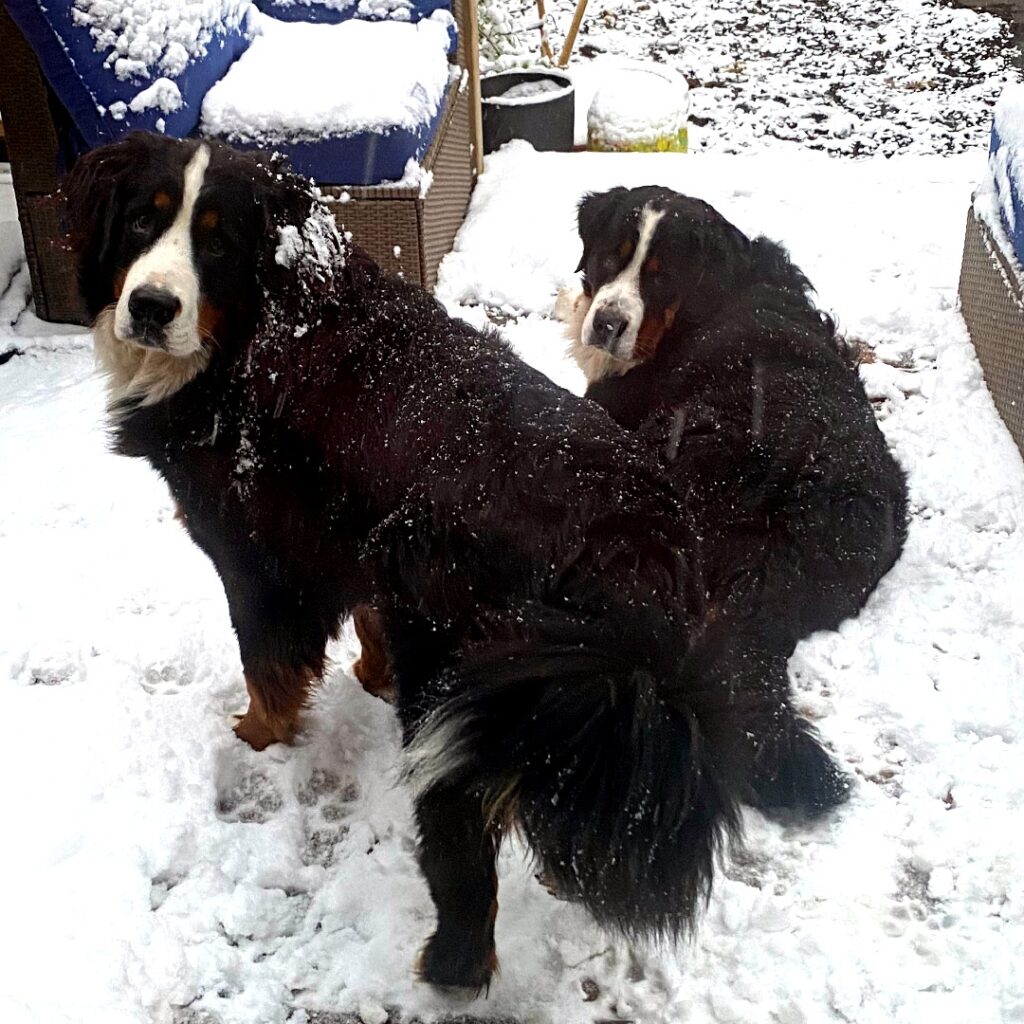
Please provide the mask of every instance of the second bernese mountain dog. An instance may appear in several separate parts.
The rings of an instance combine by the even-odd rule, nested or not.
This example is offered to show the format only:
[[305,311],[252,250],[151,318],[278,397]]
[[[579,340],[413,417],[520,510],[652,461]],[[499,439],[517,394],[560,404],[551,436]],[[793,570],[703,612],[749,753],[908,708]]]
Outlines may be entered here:
[[[658,455],[699,538],[697,578],[706,598],[704,618],[691,632],[684,673],[694,685],[770,693],[787,728],[753,734],[754,757],[771,765],[809,768],[821,751],[806,739],[804,724],[792,714],[786,664],[798,640],[854,616],[902,550],[908,522],[905,476],[888,449],[851,359],[829,318],[811,300],[811,285],[780,245],[763,237],[750,239],[706,203],[655,185],[586,195],[578,208],[583,288],[566,314],[572,351],[589,381],[585,396],[603,406],[620,424],[643,435]],[[766,807],[789,807],[810,795],[813,804],[829,805],[834,797],[829,771],[811,769],[799,775],[754,771],[754,801]],[[775,748],[805,749],[806,759]],[[808,779],[826,787],[808,795]]]
[[787,764],[752,763],[747,735],[773,736],[786,714],[759,687],[739,694],[733,682],[686,671],[691,629],[713,617],[694,574],[701,555],[678,500],[645,448],[594,404],[573,397],[521,362],[499,338],[453,318],[425,291],[385,274],[343,235],[309,183],[263,157],[210,143],[134,135],[80,158],[65,183],[66,219],[109,388],[109,413],[115,450],[148,460],[165,479],[193,541],[210,557],[223,582],[250,700],[237,734],[256,748],[293,738],[310,687],[325,667],[325,644],[355,607],[373,605],[384,622],[420,836],[419,858],[437,911],[437,924],[419,959],[420,976],[435,985],[485,988],[495,968],[496,854],[503,834],[515,828],[528,842],[545,876],[565,897],[581,901],[597,920],[629,935],[676,936],[688,930],[709,890],[717,850],[737,825],[737,803],[752,785],[750,772],[792,775]]

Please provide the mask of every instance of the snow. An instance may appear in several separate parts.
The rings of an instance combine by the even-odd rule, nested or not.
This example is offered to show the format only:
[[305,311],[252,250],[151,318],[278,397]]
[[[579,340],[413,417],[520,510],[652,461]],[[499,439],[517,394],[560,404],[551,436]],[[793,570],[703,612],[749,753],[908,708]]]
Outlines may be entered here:
[[329,277],[344,266],[344,245],[335,220],[323,205],[318,205],[302,225],[287,225],[278,229],[279,243],[275,251],[275,262],[284,267],[291,267],[300,261],[306,270],[320,277]]
[[[86,332],[42,323],[33,314],[9,176],[0,166],[0,671],[0,715],[10,724],[0,754],[5,785],[0,1017],[5,1024],[345,1024],[472,1015],[546,1024],[634,1021],[638,1024],[917,1024],[1024,1021],[1024,853],[1019,842],[1024,785],[1024,467],[989,398],[955,300],[965,213],[979,178],[976,208],[1000,221],[984,158],[993,103],[1012,72],[1005,26],[994,18],[921,0],[696,0],[692,3],[605,1],[587,14],[573,66],[579,118],[602,80],[626,58],[658,58],[691,82],[691,155],[558,155],[515,144],[489,157],[455,250],[442,264],[437,294],[454,313],[482,326],[495,322],[526,359],[573,391],[584,386],[552,311],[557,290],[576,281],[575,203],[585,190],[660,182],[709,200],[747,233],[763,232],[786,243],[844,329],[876,353],[861,372],[887,437],[909,474],[913,519],[905,554],[855,621],[801,643],[790,664],[798,705],[815,720],[857,782],[850,804],[817,826],[782,826],[746,813],[747,843],[727,860],[697,938],[679,949],[631,949],[543,891],[517,846],[503,851],[497,939],[503,966],[487,1000],[457,1002],[415,982],[410,967],[434,917],[415,859],[410,799],[398,775],[399,734],[390,708],[363,693],[348,672],[357,644],[346,630],[296,746],[254,753],[232,737],[232,715],[245,709],[244,683],[219,579],[176,522],[165,487],[147,466],[108,453],[102,389]],[[286,114],[313,131],[336,112],[396,120],[381,91],[409,67],[402,50],[390,65],[334,46],[316,62],[297,43],[294,71],[263,70],[239,99],[265,111],[267,131]],[[81,3],[76,5],[117,28],[119,55],[165,73],[159,15],[170,3]],[[282,231],[278,256],[283,261],[330,251],[338,239],[317,219]],[[547,0],[562,39],[574,2]],[[835,160],[830,154],[898,154],[891,159]],[[325,88],[312,83],[313,65],[337,75]],[[149,88],[144,102],[173,102],[173,95]],[[427,185],[409,165],[402,183]],[[448,36],[430,45],[441,63]]]
[[486,105],[503,106],[522,106],[540,102],[548,102],[556,97],[573,91],[573,86],[569,78],[564,73],[542,69],[536,69],[540,72],[552,76],[519,82],[499,93],[486,97],[483,101]]
[[[736,153],[786,144],[844,155],[963,152],[987,143],[993,108],[1004,82],[1020,80],[1005,20],[938,0],[645,0],[604,0],[587,8],[570,66],[577,85],[578,114],[584,121],[576,141],[584,142],[586,109],[597,86],[625,58],[657,62],[683,73],[691,88],[689,147]],[[540,50],[533,0],[483,5],[501,9],[493,41],[483,25],[482,51],[492,66],[504,68],[534,62]],[[547,0],[549,34],[559,46],[567,34],[576,0]]]
[[389,19],[408,22],[412,18],[413,6],[412,0],[271,0],[271,5],[264,4],[264,9],[268,6],[284,9],[294,7],[315,10],[319,8],[330,11],[346,12],[355,7],[354,14],[357,18],[379,19]]
[[278,8],[289,8],[294,7],[315,9],[320,8],[332,11],[345,11],[354,6],[357,0],[272,0],[270,5],[264,4],[264,8],[269,5]]
[[541,79],[533,82],[523,82],[513,86],[495,98],[508,100],[513,99],[533,98],[547,93],[564,91],[565,86],[551,79]]
[[156,106],[164,113],[171,113],[182,107],[183,99],[177,85],[169,79],[162,77],[156,80],[152,85],[138,93],[129,104],[131,111],[138,113]]
[[440,11],[414,24],[396,21],[372,22],[352,20],[336,25],[279,21],[257,12],[253,19],[258,36],[225,76],[209,90],[202,104],[202,133],[238,142],[269,145],[370,131],[380,133],[396,127],[414,130],[434,118],[450,78],[448,57],[450,13]]
[[150,78],[154,72],[166,77],[177,77],[191,60],[202,57],[216,34],[238,29],[251,7],[251,0],[146,0],[134,3],[124,3],[120,0],[74,0],[71,15],[75,24],[88,28],[97,50],[107,53],[105,64],[113,68],[119,80]]
[[1024,150],[1024,84],[1010,84],[1003,90],[996,104],[993,116],[994,125],[1000,137],[1007,145]]
[[1017,837],[1024,794],[1024,469],[987,393],[954,300],[965,210],[985,152],[840,163],[815,153],[780,152],[749,157],[537,154],[521,143],[490,157],[454,253],[443,263],[439,295],[453,310],[480,324],[494,318],[527,359],[578,391],[583,386],[549,311],[579,258],[573,207],[582,191],[658,180],[710,200],[747,232],[763,231],[787,243],[845,329],[876,350],[864,376],[886,434],[909,474],[914,514],[906,553],[857,620],[802,643],[790,664],[799,706],[815,719],[857,781],[850,805],[817,826],[778,826],[748,811],[746,847],[728,859],[695,942],[676,950],[629,949],[544,892],[516,846],[503,852],[497,939],[503,967],[488,999],[459,1004],[414,982],[410,965],[433,920],[430,902],[415,863],[410,798],[398,778],[398,731],[390,708],[363,693],[348,673],[356,642],[346,631],[296,747],[255,754],[232,736],[230,724],[246,697],[219,579],[176,522],[167,492],[150,468],[107,452],[103,385],[94,371],[88,336],[41,323],[26,309],[27,283],[9,190],[0,192],[0,347],[23,351],[0,366],[0,457],[7,499],[0,504],[0,712],[11,727],[0,750],[6,797],[0,875],[6,884],[0,1017],[7,1024],[341,1024],[345,1012],[369,1021],[466,1013],[546,1024],[779,1022],[883,1024],[1001,1024],[1024,1016],[1024,855]]
[[1003,197],[1006,193],[997,184],[997,168],[1006,166],[1002,161],[995,161],[999,153],[990,155],[989,162],[989,174],[984,176],[975,190],[973,200],[973,209],[977,217],[984,223],[992,237],[992,243],[998,247],[1002,260],[999,266],[1001,274],[1005,277],[1004,263],[1013,277],[1013,282],[1006,282],[1011,285],[1011,294],[1024,292],[1024,272],[1013,248],[1001,215],[1005,216],[1003,202]]
[[1019,195],[1024,187],[1024,85],[1012,84],[1004,89],[996,105],[993,118],[994,124],[993,148],[989,159],[990,181],[1002,218],[1002,226],[1011,233],[1017,233],[1017,211],[1014,198],[1015,193]]
[[[404,169],[403,176],[399,179],[390,181],[386,180],[379,183],[380,187],[387,186],[399,188],[417,188],[420,198],[425,198],[433,183],[433,172],[424,168],[415,158],[411,157],[407,161]],[[351,198],[348,193],[342,193],[338,200],[340,202],[347,202]]]
[[675,137],[681,129],[686,128],[689,105],[688,90],[684,78],[670,70],[638,66],[615,68],[606,76],[595,94],[588,111],[589,136],[599,144],[596,148],[624,146],[639,142],[654,142]]

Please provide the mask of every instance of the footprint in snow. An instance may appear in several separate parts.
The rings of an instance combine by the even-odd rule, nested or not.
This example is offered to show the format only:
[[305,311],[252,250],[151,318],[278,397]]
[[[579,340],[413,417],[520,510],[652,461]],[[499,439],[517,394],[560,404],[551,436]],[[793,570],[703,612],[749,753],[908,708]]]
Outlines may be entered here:
[[282,796],[274,784],[261,770],[240,766],[240,773],[229,778],[227,783],[218,787],[216,810],[219,819],[229,822],[265,823],[283,807]]
[[305,864],[326,867],[331,864],[336,846],[350,830],[344,819],[349,815],[352,804],[359,798],[360,792],[358,785],[354,780],[344,780],[332,771],[315,767],[306,782],[298,788],[297,799],[305,811],[305,829],[307,837],[302,856]]

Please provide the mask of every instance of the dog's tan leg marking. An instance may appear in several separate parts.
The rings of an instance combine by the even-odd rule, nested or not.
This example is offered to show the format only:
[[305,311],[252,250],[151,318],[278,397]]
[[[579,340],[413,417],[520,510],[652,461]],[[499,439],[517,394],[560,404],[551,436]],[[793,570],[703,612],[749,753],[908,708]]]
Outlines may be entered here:
[[276,742],[290,744],[300,725],[301,713],[307,701],[310,687],[318,674],[311,668],[296,669],[288,666],[270,665],[246,673],[246,684],[250,701],[248,710],[238,721],[234,728],[236,735],[256,750],[262,750]]
[[362,649],[360,658],[353,665],[353,673],[367,692],[389,702],[394,702],[396,695],[395,684],[387,648],[387,642],[381,617],[374,609],[367,605],[358,605],[353,613],[353,624]]

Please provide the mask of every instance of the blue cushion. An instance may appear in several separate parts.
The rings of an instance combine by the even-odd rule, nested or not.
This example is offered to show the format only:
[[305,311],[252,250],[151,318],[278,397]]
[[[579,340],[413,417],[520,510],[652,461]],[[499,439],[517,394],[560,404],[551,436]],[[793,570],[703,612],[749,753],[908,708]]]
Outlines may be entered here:
[[398,20],[417,21],[428,16],[437,10],[451,10],[451,0],[255,0],[255,5],[262,11],[280,20],[321,22],[335,24],[351,18],[370,20],[381,20],[387,18]]
[[[414,131],[398,127],[384,134],[366,132],[340,137],[326,137],[315,141],[277,142],[272,149],[286,155],[294,169],[322,184],[359,185],[374,185],[386,181],[397,181],[403,178],[409,159],[421,162],[436,132],[444,111],[443,103],[432,120]],[[234,147],[244,149],[262,148],[255,145],[234,141]]]
[[[72,0],[4,0],[11,16],[39,58],[40,65],[55,94],[68,111],[87,148],[107,143],[134,129],[161,130],[174,137],[185,137],[197,127],[203,96],[249,44],[246,23],[250,0],[228,0],[223,5],[228,14],[225,24],[210,27],[209,33],[195,49],[205,51],[190,55],[180,48],[175,55],[162,48],[155,55],[154,64],[163,57],[172,58],[173,72],[122,64],[122,70],[133,72],[122,78],[106,63],[114,61],[113,40],[102,39],[100,49]],[[170,97],[176,109],[161,109],[160,96]]]
[[[339,24],[348,20],[389,20],[417,22],[439,10],[451,12],[453,0],[253,0],[258,9],[280,21],[299,21],[330,24]],[[449,54],[454,54],[457,46],[457,30],[453,19],[449,31]]]
[[999,217],[1018,261],[1024,265],[1024,86],[1006,86],[997,104],[991,136],[989,164],[999,209]]

